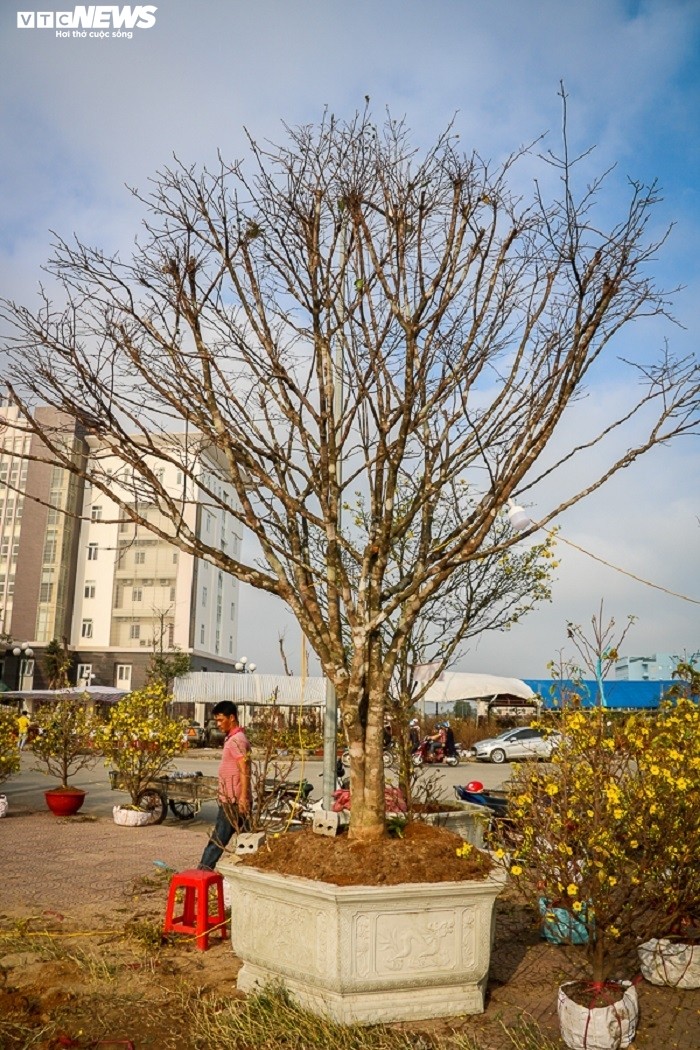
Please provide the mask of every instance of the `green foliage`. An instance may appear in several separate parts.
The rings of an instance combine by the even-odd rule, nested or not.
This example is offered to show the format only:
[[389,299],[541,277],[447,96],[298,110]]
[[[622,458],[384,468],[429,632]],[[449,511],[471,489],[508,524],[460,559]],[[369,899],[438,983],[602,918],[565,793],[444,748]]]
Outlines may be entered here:
[[120,778],[134,805],[151,780],[163,773],[176,755],[182,753],[186,747],[185,739],[186,719],[174,719],[168,714],[167,705],[170,698],[161,684],[150,683],[142,690],[132,692],[116,704],[106,725],[102,726],[98,735],[98,742],[106,760],[120,773]]
[[167,650],[157,650],[152,653],[146,673],[147,684],[161,684],[166,691],[171,691],[173,680],[177,677],[187,675],[191,668],[191,658],[189,654],[184,652],[177,647]]
[[97,760],[96,737],[100,723],[96,716],[87,709],[85,701],[63,697],[55,703],[43,705],[38,711],[34,719],[40,731],[33,743],[33,753],[37,761],[46,768],[41,771],[59,778],[62,787],[67,787],[69,778],[83,768],[90,768]]
[[47,644],[42,661],[48,689],[63,689],[69,687],[69,673],[72,663],[72,658],[67,648],[66,643],[54,638]]
[[17,741],[18,732],[17,717],[13,711],[0,711],[0,784],[20,770],[20,758]]

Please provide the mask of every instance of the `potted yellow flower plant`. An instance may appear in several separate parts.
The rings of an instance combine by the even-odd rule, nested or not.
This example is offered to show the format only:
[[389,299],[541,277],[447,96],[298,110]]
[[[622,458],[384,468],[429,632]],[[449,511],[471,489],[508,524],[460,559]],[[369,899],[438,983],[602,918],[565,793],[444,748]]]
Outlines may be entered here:
[[113,810],[115,822],[125,824],[160,823],[166,815],[166,796],[158,787],[157,780],[165,773],[173,758],[185,749],[185,720],[171,717],[167,709],[169,697],[162,683],[152,682],[139,691],[134,691],[117,703],[113,709],[108,723],[102,727],[98,736],[99,745],[107,762],[111,767],[110,777],[113,785],[129,792],[131,803],[127,807],[115,806]]
[[[627,964],[638,945],[660,931],[668,931],[697,909],[700,898],[700,873],[694,860],[700,850],[700,811],[690,791],[700,772],[700,710],[692,700],[678,696],[663,703],[658,712],[615,717],[601,705],[588,711],[575,704],[563,710],[558,726],[563,738],[546,770],[527,765],[514,775],[511,812],[519,839],[518,851],[510,857],[510,873],[536,904],[546,900],[545,921],[556,923],[559,931],[568,929],[583,931],[592,977],[591,984],[573,983],[560,989],[560,1018],[564,1040],[572,1048],[598,1046],[598,1025],[611,1033],[609,1047],[630,1046],[636,1030],[636,989],[628,982],[612,982],[617,966]],[[571,1031],[571,1017],[581,1005],[585,1008],[580,1030]],[[609,1001],[614,1020],[599,1015],[599,1008]]]
[[[17,717],[10,711],[0,711],[0,784],[20,770],[20,756],[17,743]],[[0,816],[4,816],[7,810],[7,800],[5,794],[0,794]]]
[[73,815],[81,808],[86,794],[83,790],[69,785],[69,778],[82,769],[90,768],[97,761],[96,738],[99,722],[84,699],[63,695],[54,703],[46,704],[39,709],[35,718],[39,731],[33,743],[33,753],[44,773],[59,778],[59,787],[45,791],[46,803],[53,813],[60,816]]

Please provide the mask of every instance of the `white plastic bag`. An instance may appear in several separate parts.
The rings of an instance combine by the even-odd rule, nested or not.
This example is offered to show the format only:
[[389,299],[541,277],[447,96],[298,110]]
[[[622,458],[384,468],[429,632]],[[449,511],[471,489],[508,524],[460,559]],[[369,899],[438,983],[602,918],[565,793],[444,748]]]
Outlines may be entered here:
[[133,810],[116,805],[113,808],[113,818],[115,823],[124,826],[144,826],[150,823],[153,815],[147,811]]
[[608,1006],[589,1008],[578,1004],[568,997],[566,990],[576,981],[561,985],[558,995],[558,1013],[562,1038],[570,1050],[618,1050],[629,1047],[633,1041],[636,1032],[638,1016],[638,999],[635,987],[628,980],[619,983],[624,992],[619,1000]]
[[639,946],[638,951],[641,972],[646,980],[653,984],[689,989],[700,988],[700,944],[688,944],[673,942],[669,940],[654,938]]

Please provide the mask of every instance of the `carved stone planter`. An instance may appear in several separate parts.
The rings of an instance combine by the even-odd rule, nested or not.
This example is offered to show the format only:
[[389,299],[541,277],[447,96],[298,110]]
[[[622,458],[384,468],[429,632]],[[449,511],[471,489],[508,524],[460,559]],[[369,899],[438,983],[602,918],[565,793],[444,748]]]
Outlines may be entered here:
[[218,864],[236,904],[236,919],[232,924],[232,948],[243,964],[238,976],[237,987],[245,992],[280,980],[301,1006],[344,1023],[378,1023],[483,1012],[493,934],[493,906],[506,881],[501,872],[486,880],[388,886],[340,886],[256,870],[249,865]]
[[457,808],[433,814],[427,814],[421,817],[425,822],[443,827],[459,835],[466,841],[480,848],[484,848],[484,834],[488,827],[490,819],[490,813],[485,811],[484,807],[468,802],[454,804]]

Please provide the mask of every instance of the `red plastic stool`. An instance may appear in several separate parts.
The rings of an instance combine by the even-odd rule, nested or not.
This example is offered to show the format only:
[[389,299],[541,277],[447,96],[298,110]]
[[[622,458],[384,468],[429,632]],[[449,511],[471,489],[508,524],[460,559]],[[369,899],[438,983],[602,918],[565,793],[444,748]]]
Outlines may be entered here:
[[[218,873],[197,869],[188,869],[173,875],[170,884],[164,926],[164,933],[173,932],[195,935],[197,948],[203,951],[209,948],[209,933],[214,929],[220,927],[223,940],[227,936],[223,894],[223,878]],[[185,890],[182,914],[174,915],[178,889]],[[209,911],[209,894],[212,887],[216,887],[216,907],[214,911]]]

